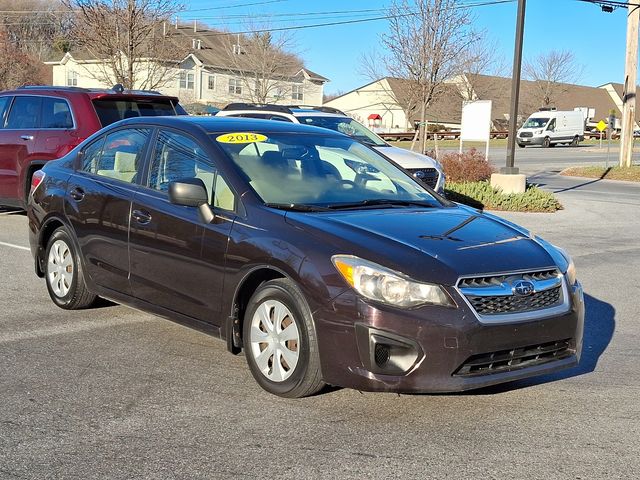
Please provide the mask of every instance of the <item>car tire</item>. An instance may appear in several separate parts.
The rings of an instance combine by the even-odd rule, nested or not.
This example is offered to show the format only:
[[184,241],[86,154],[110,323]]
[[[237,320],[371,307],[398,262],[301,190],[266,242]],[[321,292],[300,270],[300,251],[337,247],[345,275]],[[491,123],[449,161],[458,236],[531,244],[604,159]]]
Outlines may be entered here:
[[545,148],[549,148],[551,145],[550,139],[549,137],[545,137],[543,140],[542,147]]
[[579,143],[579,137],[577,136],[575,136],[570,144],[570,146],[575,147],[577,147]]
[[517,143],[518,147],[523,148],[525,148],[525,145],[521,143]]
[[72,310],[87,308],[96,301],[97,296],[89,291],[86,285],[80,259],[69,234],[63,226],[54,231],[47,244],[44,266],[45,280],[49,294],[54,303],[63,309]]
[[317,338],[310,309],[302,293],[295,283],[288,279],[276,279],[264,283],[256,290],[249,301],[245,312],[243,324],[243,344],[248,365],[252,374],[259,385],[268,392],[285,398],[298,398],[312,395],[324,387],[321,372]]

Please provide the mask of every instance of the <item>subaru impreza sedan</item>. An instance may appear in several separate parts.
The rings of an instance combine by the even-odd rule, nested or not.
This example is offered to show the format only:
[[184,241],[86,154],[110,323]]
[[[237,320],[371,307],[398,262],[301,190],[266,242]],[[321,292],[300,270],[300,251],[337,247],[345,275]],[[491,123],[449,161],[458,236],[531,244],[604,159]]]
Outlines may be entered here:
[[124,120],[99,131],[62,159],[48,163],[34,178],[28,208],[31,247],[37,275],[44,278],[53,303],[64,309],[89,308],[99,296],[171,319],[223,339],[234,355],[244,351],[250,371],[263,389],[286,398],[315,394],[327,384],[369,391],[440,392],[467,390],[556,371],[578,364],[582,342],[584,313],[583,292],[569,254],[520,227],[495,216],[447,201],[372,149],[342,134],[314,127],[253,119],[159,117]]

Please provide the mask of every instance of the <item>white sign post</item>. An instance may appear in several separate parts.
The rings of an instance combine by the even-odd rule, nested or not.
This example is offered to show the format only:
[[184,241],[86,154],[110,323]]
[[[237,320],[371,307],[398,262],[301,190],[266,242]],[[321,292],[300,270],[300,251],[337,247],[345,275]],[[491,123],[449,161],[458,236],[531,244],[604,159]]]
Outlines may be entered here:
[[486,147],[485,156],[488,162],[491,122],[492,100],[480,100],[476,101],[463,101],[462,112],[460,142],[459,152],[462,153],[463,141],[482,141],[486,142]]

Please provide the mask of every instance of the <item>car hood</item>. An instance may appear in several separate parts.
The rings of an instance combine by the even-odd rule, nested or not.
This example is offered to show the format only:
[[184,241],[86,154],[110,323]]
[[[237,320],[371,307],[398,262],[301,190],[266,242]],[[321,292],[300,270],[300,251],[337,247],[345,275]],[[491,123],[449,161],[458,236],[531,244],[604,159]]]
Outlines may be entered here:
[[454,285],[459,276],[549,268],[557,265],[557,254],[550,245],[530,235],[527,231],[494,216],[482,213],[465,207],[458,206],[445,208],[395,208],[308,214],[291,212],[286,215],[287,222],[306,230],[323,241],[334,243],[339,253],[359,256],[404,273],[418,280]]
[[423,168],[436,168],[441,171],[441,165],[434,159],[428,156],[417,153],[410,150],[392,146],[375,146],[374,148],[381,153],[385,155],[406,169]]

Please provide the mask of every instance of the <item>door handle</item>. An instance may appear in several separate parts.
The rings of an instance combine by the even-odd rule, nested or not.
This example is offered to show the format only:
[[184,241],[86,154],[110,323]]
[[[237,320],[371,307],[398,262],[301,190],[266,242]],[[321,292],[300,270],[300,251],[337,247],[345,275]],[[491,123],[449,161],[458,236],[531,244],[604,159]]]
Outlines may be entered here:
[[21,135],[20,137],[22,140],[29,141],[34,139],[34,136],[32,135]]
[[85,193],[82,188],[78,187],[77,187],[70,191],[70,195],[74,200],[79,201],[83,200]]
[[138,210],[133,210],[132,215],[134,219],[138,224],[145,225],[151,222],[152,217],[149,213]]

